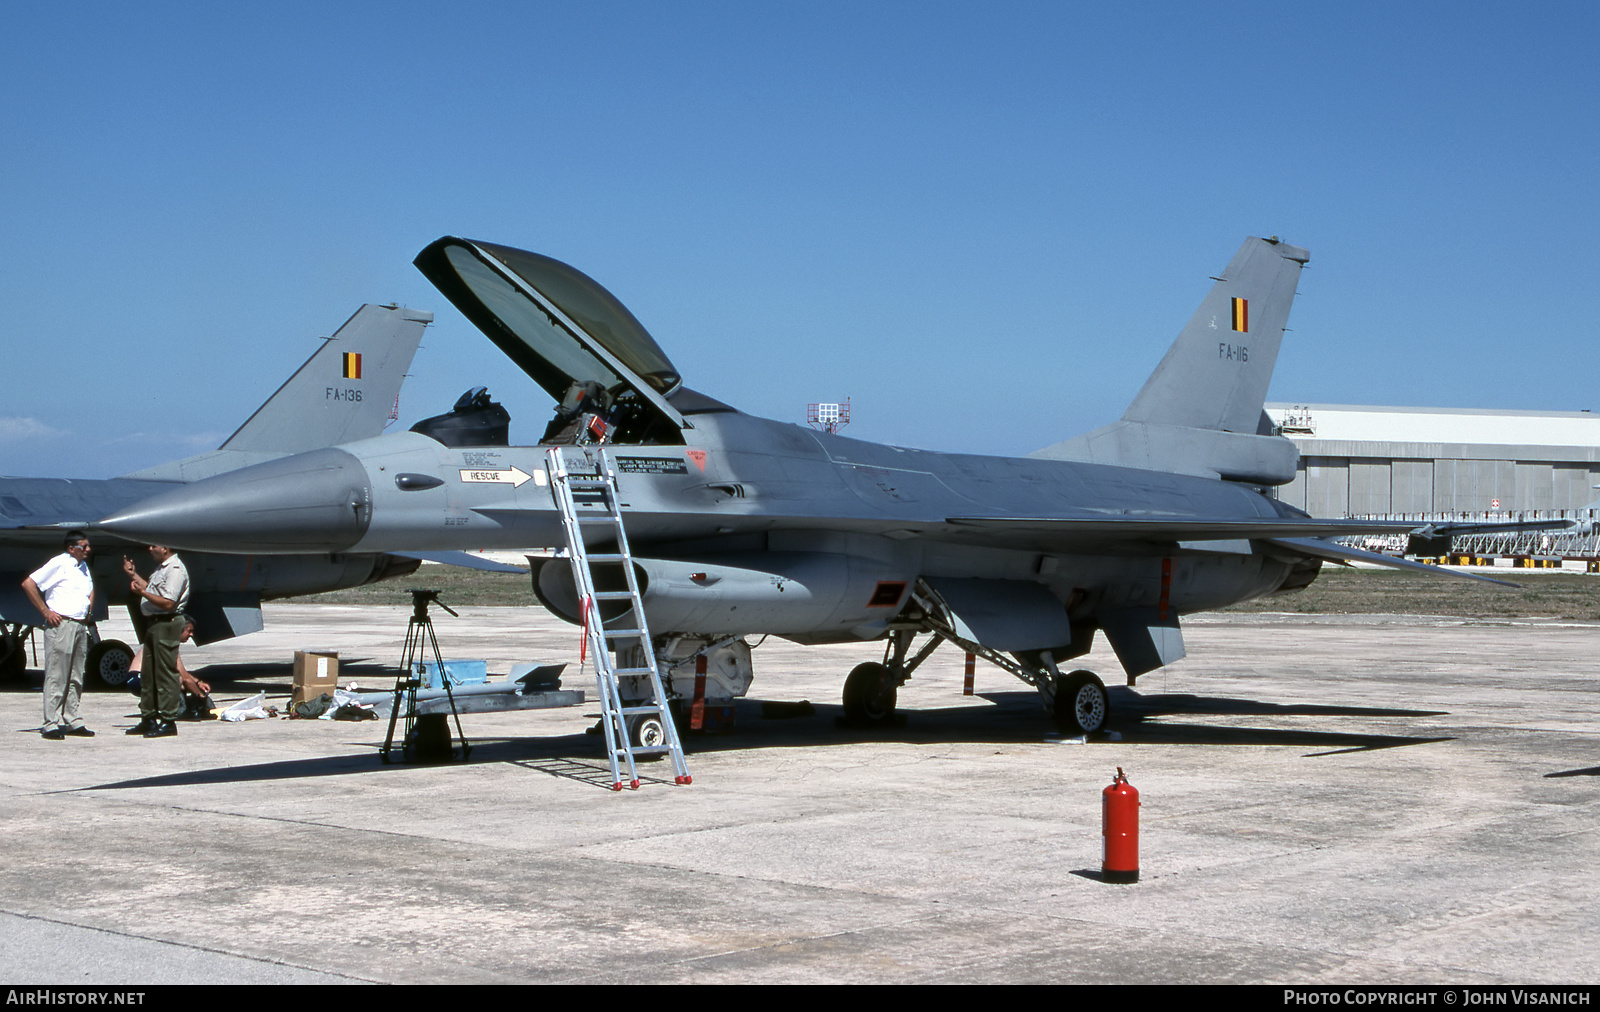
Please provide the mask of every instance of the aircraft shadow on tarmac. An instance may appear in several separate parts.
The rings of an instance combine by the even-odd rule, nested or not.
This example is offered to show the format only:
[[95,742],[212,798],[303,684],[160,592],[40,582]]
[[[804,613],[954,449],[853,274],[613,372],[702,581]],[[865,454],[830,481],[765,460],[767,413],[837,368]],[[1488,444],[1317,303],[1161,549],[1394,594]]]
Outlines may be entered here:
[[[236,662],[207,664],[191,669],[191,673],[212,686],[213,695],[236,693],[250,695],[263,690],[276,693],[282,693],[292,675],[292,665],[279,662]],[[340,682],[356,681],[371,689],[385,689],[392,686],[396,667],[368,658],[356,658],[340,663]],[[44,669],[29,665],[20,677],[0,678],[0,691],[41,692]],[[85,686],[85,691],[125,691],[93,684]]]
[[1147,743],[1222,745],[1285,745],[1326,747],[1328,751],[1308,753],[1308,757],[1321,756],[1454,740],[1449,736],[1419,736],[1330,732],[1280,728],[1256,728],[1163,722],[1156,718],[1171,716],[1276,716],[1409,718],[1447,715],[1448,711],[1313,704],[1280,704],[1247,699],[1179,694],[1141,694],[1122,686],[1108,689],[1117,722],[1126,739]]
[[[238,662],[208,664],[191,672],[212,686],[212,694],[238,692],[252,694],[263,689],[275,693],[284,692],[292,675],[292,665],[279,662]],[[394,665],[367,658],[340,659],[338,672],[340,684],[359,683],[365,692],[392,689],[396,669]]]
[[1544,774],[1544,778],[1560,778],[1582,776],[1600,776],[1600,766],[1590,767],[1571,770],[1560,771]]
[[[740,703],[734,732],[684,734],[688,755],[767,748],[822,747],[867,741],[915,744],[1030,744],[1061,739],[1041,710],[1036,693],[1024,690],[981,694],[982,704],[907,711],[891,726],[857,727],[844,722],[841,705],[780,706],[767,709],[796,715],[788,718],[763,718],[761,700],[745,700]],[[1242,699],[1175,694],[1142,695],[1120,686],[1110,690],[1117,719],[1111,724],[1125,742],[1144,744],[1282,746],[1318,748],[1312,757],[1448,741],[1451,737],[1361,733],[1165,722],[1155,718],[1174,716],[1418,717],[1442,715],[1445,711],[1298,704],[1286,705]],[[600,736],[582,733],[540,737],[472,739],[469,721],[470,759],[441,765],[511,763],[546,774],[608,788],[611,780]],[[426,764],[383,764],[375,754],[365,753],[196,770],[96,785],[83,790],[112,790],[162,786],[209,785],[332,776],[402,773]],[[667,765],[647,761],[639,769],[643,781],[670,783]],[[367,741],[344,743],[377,749],[384,721],[360,725],[371,733]],[[665,778],[650,776],[659,765]]]

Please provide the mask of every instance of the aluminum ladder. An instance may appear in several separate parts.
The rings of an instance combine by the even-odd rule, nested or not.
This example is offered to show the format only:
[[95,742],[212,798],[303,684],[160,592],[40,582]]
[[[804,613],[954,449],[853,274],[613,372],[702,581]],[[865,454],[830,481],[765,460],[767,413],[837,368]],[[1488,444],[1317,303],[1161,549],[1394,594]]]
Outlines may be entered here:
[[[635,790],[641,785],[635,762],[636,756],[664,754],[671,758],[675,784],[686,785],[691,782],[679,735],[668,708],[633,566],[620,509],[615,470],[603,447],[555,447],[548,449],[547,460],[552,495],[561,515],[584,628],[584,644],[593,651],[601,718],[612,777],[612,790],[620,791],[625,783]],[[620,678],[628,678],[648,689],[649,699],[629,705],[622,700]],[[627,602],[614,628],[605,628],[601,605],[606,602]],[[591,553],[586,545],[585,530],[598,530],[597,543],[615,542],[613,552]],[[642,660],[642,666],[619,667],[616,660],[626,653]],[[597,566],[611,579],[596,580]],[[639,744],[634,744],[636,728],[644,731]],[[597,581],[613,589],[596,590]],[[620,569],[621,581],[611,574]]]

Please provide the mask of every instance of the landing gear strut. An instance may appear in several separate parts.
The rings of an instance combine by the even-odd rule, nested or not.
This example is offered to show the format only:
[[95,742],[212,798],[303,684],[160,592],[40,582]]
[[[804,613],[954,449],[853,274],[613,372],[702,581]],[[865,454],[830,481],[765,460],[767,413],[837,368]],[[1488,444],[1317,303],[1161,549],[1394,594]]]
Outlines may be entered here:
[[[928,584],[918,579],[911,600],[889,625],[890,639],[883,662],[858,665],[846,679],[843,702],[846,720],[857,725],[882,725],[893,721],[897,690],[941,642],[948,642],[1011,673],[1039,691],[1046,709],[1064,733],[1084,736],[1104,731],[1111,714],[1110,698],[1103,682],[1091,672],[1083,670],[1060,673],[1049,650],[1006,654],[975,641],[958,631],[947,606]],[[920,633],[931,634],[923,647],[910,657],[911,642]],[[1080,656],[1086,647],[1073,652]]]

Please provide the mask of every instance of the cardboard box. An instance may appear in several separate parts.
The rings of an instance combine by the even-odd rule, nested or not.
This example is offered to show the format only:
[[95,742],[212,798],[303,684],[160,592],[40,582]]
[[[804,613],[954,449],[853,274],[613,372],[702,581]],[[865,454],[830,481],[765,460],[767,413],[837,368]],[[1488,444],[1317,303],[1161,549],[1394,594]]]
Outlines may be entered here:
[[315,698],[325,693],[331,694],[337,685],[338,665],[338,651],[303,650],[295,652],[293,670],[293,691],[290,706]]

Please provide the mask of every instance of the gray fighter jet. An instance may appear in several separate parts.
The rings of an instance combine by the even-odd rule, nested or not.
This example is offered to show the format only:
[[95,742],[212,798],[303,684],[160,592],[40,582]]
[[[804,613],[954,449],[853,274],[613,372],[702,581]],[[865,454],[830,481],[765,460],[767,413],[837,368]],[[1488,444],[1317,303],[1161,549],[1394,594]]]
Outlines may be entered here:
[[[752,675],[747,635],[775,634],[804,644],[886,640],[882,662],[862,663],[844,681],[844,710],[858,722],[888,721],[899,686],[940,641],[977,653],[1039,689],[1048,709],[1073,732],[1097,732],[1110,712],[1104,684],[1091,672],[1062,670],[1103,633],[1130,680],[1183,656],[1182,615],[1307,586],[1325,560],[1416,564],[1339,545],[1331,537],[1405,528],[1405,524],[1315,519],[1273,498],[1270,489],[1295,477],[1296,447],[1270,429],[1261,408],[1307,251],[1274,239],[1247,239],[1119,422],[1020,459],[948,454],[874,444],[752,416],[690,388],[640,322],[600,284],[563,262],[504,246],[446,236],[421,251],[416,266],[559,405],[540,446],[510,446],[461,425],[426,427],[288,457],[200,482],[115,512],[99,523],[100,530],[212,552],[341,552],[557,547],[565,543],[546,468],[546,446],[573,443],[603,446],[615,470],[649,624],[673,695],[694,692],[691,658],[704,658],[706,700],[743,695]],[[574,621],[579,611],[568,562],[535,560],[534,590],[552,612]]]
[[[382,434],[431,314],[392,306],[362,306],[217,450],[107,480],[0,477],[0,674],[15,676],[23,667],[22,641],[41,618],[19,587],[24,577],[60,550],[63,529],[89,526],[100,517],[191,482],[308,450]],[[196,641],[202,644],[261,629],[259,601],[355,586],[416,571],[418,560],[379,553],[260,555],[194,553],[184,559],[194,585],[189,611],[196,621]],[[91,567],[96,579],[96,619],[105,618],[108,604],[124,603],[129,588],[120,561],[124,553],[143,560],[145,543],[96,532]],[[120,642],[106,639],[93,648],[89,660],[90,680],[112,686],[126,679],[131,650]]]

